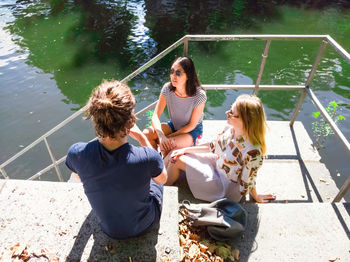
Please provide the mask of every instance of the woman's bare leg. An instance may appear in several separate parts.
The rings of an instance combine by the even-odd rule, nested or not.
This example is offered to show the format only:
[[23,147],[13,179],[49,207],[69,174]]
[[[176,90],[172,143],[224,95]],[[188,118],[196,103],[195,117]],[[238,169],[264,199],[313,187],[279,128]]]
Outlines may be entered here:
[[167,181],[165,185],[171,185],[179,178],[181,170],[186,171],[186,161],[188,157],[189,156],[183,155],[182,155],[174,162],[168,161],[167,171],[168,177]]
[[180,134],[180,135],[168,138],[174,142],[172,143],[176,146],[169,151],[165,151],[163,153],[162,151],[164,159],[169,153],[169,152],[173,150],[188,147],[193,146],[193,140],[191,135],[187,134]]
[[[159,140],[158,136],[156,132],[152,126],[149,126],[143,130],[143,132],[149,141],[153,148],[157,150],[159,142]],[[169,135],[171,133],[171,129],[169,125],[165,123],[161,123],[161,127],[163,132],[165,135]]]
[[191,135],[189,134],[183,134],[176,136],[172,137],[173,140],[174,138],[174,144],[176,145],[174,149],[178,149],[182,148],[189,147],[193,146],[193,139]]

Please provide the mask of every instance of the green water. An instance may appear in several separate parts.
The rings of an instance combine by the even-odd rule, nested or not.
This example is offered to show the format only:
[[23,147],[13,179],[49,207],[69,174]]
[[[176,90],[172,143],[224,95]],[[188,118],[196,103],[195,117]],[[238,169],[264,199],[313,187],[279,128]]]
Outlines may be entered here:
[[[329,5],[324,0],[322,8],[303,6],[280,5],[272,1],[218,1],[214,3],[209,1],[191,2],[174,1],[165,5],[160,1],[52,1],[9,1],[0,2],[0,125],[0,162],[3,162],[77,110],[84,106],[93,88],[104,79],[122,79],[160,52],[186,34],[330,34],[345,50],[350,51],[350,5]],[[189,44],[189,54],[194,60],[200,80],[204,84],[255,84],[264,45],[264,41],[236,41],[232,42],[202,42]],[[320,45],[319,41],[272,41],[261,84],[287,84],[304,85]],[[328,45],[311,86],[324,106],[333,100],[340,103],[338,111],[348,119],[339,123],[339,127],[348,139],[350,134],[350,65]],[[168,69],[175,56],[182,54],[182,48],[178,48],[163,59],[128,83],[137,99],[137,110],[142,108],[157,99],[161,86],[169,79]],[[261,91],[259,95],[264,103],[269,120],[289,120],[299,98],[299,91]],[[335,137],[330,137],[320,152],[323,161],[327,166],[339,186],[350,173],[348,162],[349,156]],[[49,140],[58,159],[64,155],[69,145],[77,141],[90,139],[93,135],[90,125],[79,118]],[[225,119],[225,110],[242,91],[207,91],[208,101],[205,111],[205,119]],[[26,178],[41,169],[39,165],[49,163],[46,152],[39,147],[32,156],[24,157],[7,168],[9,175],[13,173],[16,178]],[[297,120],[302,121],[310,135],[314,139],[311,127],[312,120],[311,113],[317,110],[307,98]],[[145,126],[149,120],[145,116],[140,119],[140,125]],[[57,180],[47,174],[43,180]],[[37,158],[42,159],[41,163],[34,163]],[[65,180],[69,172],[64,171]]]

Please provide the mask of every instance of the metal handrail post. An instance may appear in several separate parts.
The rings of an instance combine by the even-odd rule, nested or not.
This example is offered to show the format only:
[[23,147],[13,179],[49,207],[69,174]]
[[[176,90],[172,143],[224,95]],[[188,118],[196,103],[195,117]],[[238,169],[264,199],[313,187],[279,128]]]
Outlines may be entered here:
[[188,39],[186,36],[185,39],[183,41],[184,45],[183,56],[188,56]]
[[271,40],[266,40],[265,46],[264,49],[262,56],[262,57],[259,69],[258,74],[255,85],[255,88],[253,92],[254,95],[257,95],[259,87],[261,80],[262,75],[266,61],[267,56],[271,42]]
[[306,92],[306,88],[305,86],[304,90],[301,91],[301,94],[297,105],[294,111],[289,124],[290,126],[294,126],[293,125],[299,112],[301,108],[305,98],[307,94]]
[[56,162],[56,160],[53,154],[46,138],[45,136],[44,141],[47,148],[52,162],[55,168],[59,181],[62,182],[64,181],[58,166]]
[[346,181],[342,186],[335,198],[333,199],[332,203],[336,202],[340,202],[341,200],[345,195],[350,188],[350,177],[348,177]]
[[[321,59],[326,46],[328,42],[324,39],[321,44],[317,55],[314,62],[311,70],[306,81],[305,86],[307,88],[308,88],[313,78],[316,71],[318,65]],[[293,126],[294,123],[300,110],[304,100],[306,96],[306,90],[304,90],[301,95],[299,99],[299,101],[294,111],[290,121],[290,126]]]
[[327,40],[323,40],[320,46],[318,53],[316,57],[312,68],[310,72],[307,80],[305,84],[305,85],[307,88],[310,84],[313,78],[316,71],[318,65],[322,57],[324,51],[328,42]]

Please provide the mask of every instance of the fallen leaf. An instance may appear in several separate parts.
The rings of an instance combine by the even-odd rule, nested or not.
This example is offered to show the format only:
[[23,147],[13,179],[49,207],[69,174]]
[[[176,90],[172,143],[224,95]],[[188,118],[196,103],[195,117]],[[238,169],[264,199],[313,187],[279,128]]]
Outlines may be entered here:
[[240,251],[238,249],[234,249],[232,252],[232,255],[235,260],[239,260],[240,256]]
[[335,258],[328,259],[329,262],[333,262],[341,259],[337,257]]
[[12,251],[12,256],[17,256],[21,255],[23,251],[27,248],[27,244],[19,243],[16,244],[9,249]]
[[326,180],[322,179],[320,179],[320,182],[325,182],[323,183],[328,182]]
[[206,252],[208,250],[208,246],[205,245],[200,243],[199,245],[201,253],[202,252]]
[[186,256],[186,254],[184,252],[183,247],[180,247],[180,261],[184,261],[184,260]]
[[198,256],[200,252],[200,251],[199,247],[195,244],[192,244],[189,250],[188,254],[191,259],[192,259]]
[[179,238],[180,244],[181,246],[185,245],[186,241],[186,240],[183,235],[180,235]]
[[113,246],[111,250],[110,251],[111,254],[115,254],[117,251],[115,247]]
[[191,233],[190,235],[190,239],[192,239],[198,241],[200,240],[200,236],[194,233]]
[[231,249],[223,246],[219,246],[221,247],[218,247],[215,251],[216,254],[222,258],[225,259],[231,254]]

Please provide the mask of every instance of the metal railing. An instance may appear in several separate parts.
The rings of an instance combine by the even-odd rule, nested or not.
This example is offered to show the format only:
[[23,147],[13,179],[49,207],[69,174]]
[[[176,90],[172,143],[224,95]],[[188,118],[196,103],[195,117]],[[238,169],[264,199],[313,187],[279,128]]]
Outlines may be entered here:
[[[179,46],[183,45],[183,55],[188,56],[188,47],[189,41],[247,41],[256,40],[265,41],[265,46],[263,51],[259,69],[258,70],[257,77],[254,85],[201,85],[207,90],[252,90],[254,94],[258,94],[259,90],[300,90],[301,94],[297,105],[290,120],[290,124],[292,127],[300,109],[307,94],[313,103],[320,111],[323,116],[332,128],[337,137],[339,138],[347,151],[350,152],[350,144],[342,133],[309,87],[311,83],[326,46],[328,44],[341,56],[350,64],[350,54],[341,47],[333,38],[328,35],[186,35],[173,44],[136,70],[120,81],[127,82],[150,67]],[[304,85],[260,85],[261,78],[263,73],[271,42],[275,40],[312,40],[321,42],[319,50],[308,76]],[[85,106],[39,138],[6,161],[0,165],[0,171],[5,179],[9,178],[4,168],[9,164],[39,143],[44,141],[52,162],[52,164],[30,177],[29,180],[36,179],[49,170],[55,168],[59,180],[63,182],[63,179],[58,166],[65,160],[66,156],[56,160],[50,148],[47,138],[49,136],[67,124],[81,114],[86,110]],[[340,201],[350,187],[350,176],[340,190],[333,202]],[[141,115],[156,106],[156,101],[136,113],[137,116]]]

